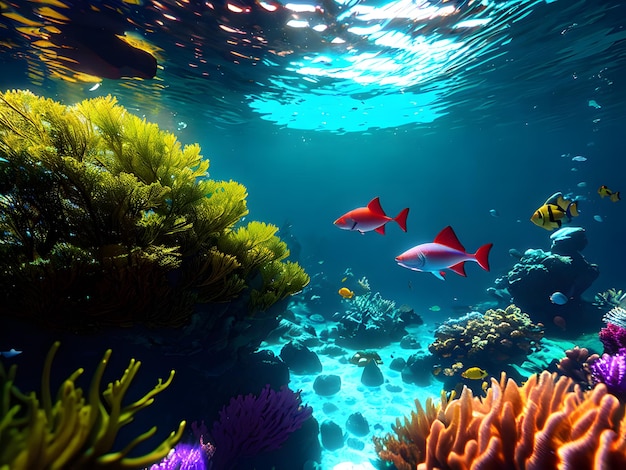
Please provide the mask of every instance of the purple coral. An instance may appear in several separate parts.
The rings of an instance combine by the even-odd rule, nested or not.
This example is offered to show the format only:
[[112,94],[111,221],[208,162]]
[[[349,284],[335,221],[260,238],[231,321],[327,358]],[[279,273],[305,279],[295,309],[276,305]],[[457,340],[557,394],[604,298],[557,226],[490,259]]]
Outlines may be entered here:
[[179,443],[174,447],[166,457],[157,464],[151,465],[150,470],[205,470],[208,468],[207,463],[207,457],[204,449],[200,446],[195,446]]
[[249,457],[280,448],[293,432],[300,428],[305,420],[311,416],[312,410],[309,406],[302,406],[299,392],[295,393],[285,386],[278,391],[272,390],[268,384],[257,397],[251,394],[244,396],[240,395],[231,399],[228,405],[223,407],[219,414],[219,420],[214,422],[209,438],[216,449],[211,461],[214,467],[219,469],[234,468],[239,457]]
[[626,401],[626,348],[621,348],[616,355],[603,354],[601,358],[591,364],[592,377],[595,383],[604,383],[608,391],[622,401]]
[[616,355],[621,348],[626,348],[626,328],[610,322],[608,322],[606,326],[599,331],[599,338],[604,347],[604,353],[611,355]]

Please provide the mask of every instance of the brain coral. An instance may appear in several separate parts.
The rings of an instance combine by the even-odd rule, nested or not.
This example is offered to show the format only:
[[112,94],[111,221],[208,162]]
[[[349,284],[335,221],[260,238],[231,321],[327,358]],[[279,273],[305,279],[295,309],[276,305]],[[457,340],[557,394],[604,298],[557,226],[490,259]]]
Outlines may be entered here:
[[[435,341],[429,345],[429,351],[442,361],[442,365],[449,366],[443,371],[461,371],[464,367],[477,366],[487,369],[496,367],[499,371],[503,364],[517,363],[521,364],[526,358],[528,354],[536,350],[543,335],[542,325],[532,323],[528,315],[513,304],[504,309],[489,309],[483,314],[473,312],[459,319],[450,319],[443,323],[435,332]],[[452,364],[462,364],[455,368],[451,368]]]
[[398,419],[394,428],[396,434],[374,439],[377,451],[381,459],[394,463],[399,470],[418,469],[537,469],[597,469],[626,468],[626,424],[617,399],[608,393],[604,384],[584,393],[569,378],[556,376],[544,371],[541,375],[534,375],[521,387],[503,373],[500,382],[493,379],[485,399],[476,398],[468,388],[464,388],[458,400],[447,401],[443,395],[440,407],[427,402],[426,411],[417,403],[417,411],[402,425]]

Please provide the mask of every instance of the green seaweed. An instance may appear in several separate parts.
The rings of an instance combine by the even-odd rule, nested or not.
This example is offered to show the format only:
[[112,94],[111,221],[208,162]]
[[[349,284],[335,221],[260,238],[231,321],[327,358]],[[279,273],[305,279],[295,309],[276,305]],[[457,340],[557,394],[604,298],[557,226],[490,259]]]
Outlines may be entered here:
[[142,362],[131,359],[128,367],[120,379],[108,384],[107,388],[101,393],[101,380],[111,354],[111,349],[106,351],[93,376],[88,390],[84,391],[74,383],[84,371],[81,367],[63,381],[54,399],[52,395],[50,384],[52,361],[61,343],[55,342],[51,348],[45,361],[42,377],[42,388],[39,400],[34,392],[25,395],[14,384],[17,366],[13,364],[7,372],[0,361],[0,457],[0,470],[59,469],[101,469],[105,468],[138,469],[156,462],[165,457],[181,438],[185,425],[185,420],[158,447],[141,456],[129,456],[136,446],[152,437],[157,431],[156,426],[136,437],[121,450],[113,450],[119,429],[132,422],[136,413],[152,404],[155,396],[170,385],[174,376],[173,370],[166,381],[159,379],[156,385],[135,402],[123,406],[126,393]]
[[183,146],[174,135],[130,113],[109,96],[86,100],[71,107],[24,91],[0,92],[0,229],[3,234],[0,244],[0,313],[38,321],[49,327],[79,330],[111,325],[179,326],[186,323],[198,304],[248,298],[248,313],[263,310],[303,288],[310,280],[299,265],[286,261],[290,251],[277,235],[276,226],[254,221],[240,226],[242,218],[248,214],[245,186],[233,181],[218,181],[208,178],[209,161],[203,158],[197,144]]

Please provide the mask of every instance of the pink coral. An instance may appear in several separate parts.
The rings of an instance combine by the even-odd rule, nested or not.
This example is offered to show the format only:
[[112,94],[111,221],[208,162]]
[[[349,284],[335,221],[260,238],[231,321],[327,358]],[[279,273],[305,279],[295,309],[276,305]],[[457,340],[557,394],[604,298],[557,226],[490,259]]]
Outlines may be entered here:
[[611,355],[617,354],[621,348],[626,348],[626,328],[609,322],[606,327],[602,328],[599,333],[599,339],[603,344],[605,353]]

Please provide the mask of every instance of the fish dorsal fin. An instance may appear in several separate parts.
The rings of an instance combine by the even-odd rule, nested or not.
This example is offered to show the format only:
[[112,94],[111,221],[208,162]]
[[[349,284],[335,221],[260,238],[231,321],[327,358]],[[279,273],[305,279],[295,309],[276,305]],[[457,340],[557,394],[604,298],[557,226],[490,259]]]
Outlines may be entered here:
[[443,245],[453,249],[461,251],[465,253],[465,247],[461,244],[451,226],[447,226],[435,237],[434,242],[435,243]]
[[464,261],[449,267],[449,269],[460,275],[464,277],[466,277],[465,267],[464,269],[465,262]]
[[372,199],[368,205],[367,206],[368,209],[373,213],[379,215],[386,216],[381,206],[379,199],[379,197],[375,197],[377,198]]
[[557,205],[558,197],[562,197],[562,193],[561,192],[557,192],[552,195],[545,201],[544,205],[550,205],[548,204]]
[[570,201],[566,200],[561,192],[557,192],[552,195],[545,201],[544,205],[552,205],[557,206],[562,209],[565,210],[569,204]]

